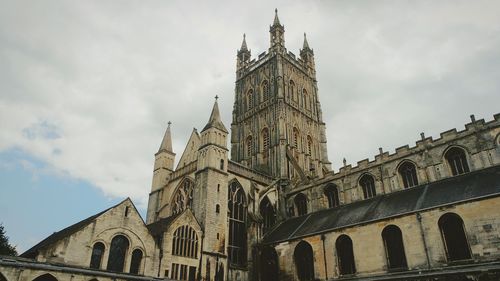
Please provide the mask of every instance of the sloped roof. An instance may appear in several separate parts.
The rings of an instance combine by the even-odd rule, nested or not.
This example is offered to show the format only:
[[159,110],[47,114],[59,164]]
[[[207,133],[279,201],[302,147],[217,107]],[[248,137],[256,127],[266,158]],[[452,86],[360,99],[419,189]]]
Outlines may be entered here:
[[284,221],[265,236],[263,240],[264,244],[275,243],[300,238],[338,229],[411,213],[423,210],[484,197],[500,195],[500,165],[449,178],[397,192],[377,196],[371,199],[360,201],[330,209],[319,211]]
[[156,236],[166,231],[173,221],[183,213],[180,213],[164,218],[161,219],[148,225],[147,226],[148,229],[150,233],[154,236]]
[[130,199],[128,198],[119,203],[107,209],[72,225],[52,234],[31,248],[20,255],[21,257],[30,258],[35,258],[39,250],[45,247],[55,243],[62,239],[71,235],[75,233],[88,225],[92,222],[97,218],[109,210],[114,208],[118,206],[128,200]]

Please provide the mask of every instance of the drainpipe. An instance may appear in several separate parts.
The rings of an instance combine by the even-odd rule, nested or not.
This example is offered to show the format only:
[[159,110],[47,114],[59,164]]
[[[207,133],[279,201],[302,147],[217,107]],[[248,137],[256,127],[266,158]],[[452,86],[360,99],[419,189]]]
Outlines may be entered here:
[[430,259],[428,251],[428,249],[425,237],[421,214],[418,211],[416,214],[416,217],[419,223],[420,233],[421,231],[421,236],[423,243],[426,256],[427,266],[428,269],[432,268],[431,267],[430,263]]
[[328,280],[328,272],[327,267],[326,254],[325,241],[326,237],[324,233],[323,235],[322,233],[321,238],[323,246],[324,263],[325,275],[325,280]]

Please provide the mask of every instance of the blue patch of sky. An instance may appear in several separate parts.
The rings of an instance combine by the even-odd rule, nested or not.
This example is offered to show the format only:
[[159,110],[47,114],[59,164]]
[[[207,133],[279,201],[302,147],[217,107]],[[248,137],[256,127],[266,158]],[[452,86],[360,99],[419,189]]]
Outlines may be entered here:
[[[0,153],[0,223],[3,223],[11,244],[16,245],[19,253],[23,252],[51,234],[95,214],[120,202],[125,198],[108,198],[97,188],[86,181],[74,179],[62,173],[53,171],[49,165],[17,149],[11,149]],[[145,210],[140,210],[143,217]]]

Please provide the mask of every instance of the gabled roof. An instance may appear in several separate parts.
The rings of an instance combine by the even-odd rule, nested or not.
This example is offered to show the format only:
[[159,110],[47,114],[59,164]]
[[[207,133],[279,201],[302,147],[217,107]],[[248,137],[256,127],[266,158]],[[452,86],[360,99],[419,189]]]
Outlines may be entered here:
[[176,170],[185,166],[189,164],[197,159],[197,154],[200,144],[200,137],[195,127],[193,130],[189,139],[186,144],[185,148],[179,161],[177,165]]
[[41,249],[57,242],[60,240],[65,238],[73,234],[82,229],[91,223],[100,216],[110,210],[124,203],[126,201],[131,199],[127,198],[119,203],[107,209],[72,225],[52,234],[31,248],[20,255],[21,257],[30,258],[35,258],[38,253]]
[[268,244],[297,239],[322,233],[397,216],[405,215],[428,209],[486,197],[500,196],[500,165],[453,177],[392,193],[377,196],[371,199],[359,201],[334,208],[320,211],[287,220],[282,223],[264,237],[263,243]]
[[148,229],[151,234],[151,235],[156,236],[161,234],[169,229],[169,228],[176,219],[181,217],[185,215],[192,217],[196,222],[199,227],[199,224],[191,210],[188,208],[181,212],[182,213],[175,214],[165,218],[161,218],[161,219],[148,225],[147,226]]

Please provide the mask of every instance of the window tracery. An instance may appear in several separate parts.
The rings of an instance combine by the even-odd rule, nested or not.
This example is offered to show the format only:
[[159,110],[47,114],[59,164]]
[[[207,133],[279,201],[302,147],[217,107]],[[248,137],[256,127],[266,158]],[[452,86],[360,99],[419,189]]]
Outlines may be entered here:
[[172,246],[172,254],[178,256],[186,257],[191,258],[197,258],[198,248],[198,237],[194,229],[187,225],[184,225],[177,228],[174,233],[173,237]]
[[245,194],[243,189],[239,183],[234,181],[229,185],[228,200],[229,222],[229,234],[228,257],[230,263],[237,266],[246,266],[246,261],[247,233],[246,227],[247,211],[247,206]]
[[193,200],[193,192],[194,184],[189,179],[185,179],[179,188],[178,188],[173,197],[172,206],[172,214],[176,214],[180,213],[186,209],[187,208],[192,208]]

